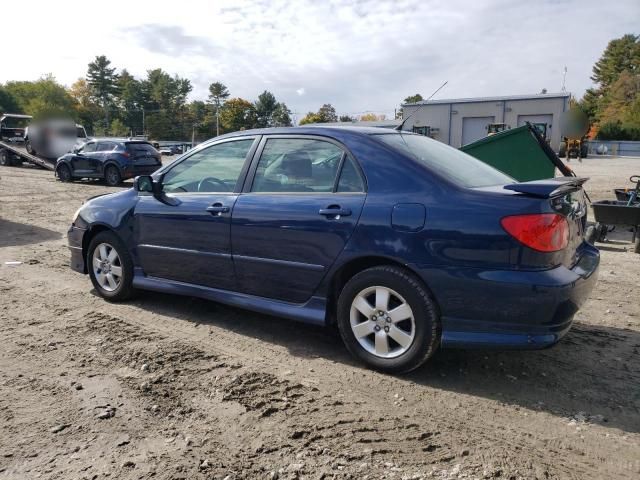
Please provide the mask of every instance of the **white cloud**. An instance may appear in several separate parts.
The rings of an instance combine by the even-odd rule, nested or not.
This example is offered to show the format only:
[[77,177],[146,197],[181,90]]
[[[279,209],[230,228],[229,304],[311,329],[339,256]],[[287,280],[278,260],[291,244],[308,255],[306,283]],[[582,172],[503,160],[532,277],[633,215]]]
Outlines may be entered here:
[[591,68],[610,39],[637,31],[640,3],[636,0],[621,0],[604,5],[598,0],[545,0],[535,3],[506,0],[472,1],[361,0],[316,2],[312,0],[182,1],[179,6],[160,2],[149,8],[147,3],[113,0],[106,9],[103,2],[84,2],[79,10],[75,2],[63,0],[40,3],[29,16],[29,35],[25,35],[24,22],[7,22],[3,27],[3,36],[20,40],[20,56],[0,67],[0,81],[33,79],[50,72],[67,85],[86,73],[87,64],[97,55],[106,54],[119,69],[125,68],[138,77],[157,67],[190,79],[194,85],[193,98],[205,98],[209,82],[223,81],[234,95],[253,100],[267,88],[295,112],[315,111],[324,103],[332,103],[341,114],[373,110],[390,116],[403,98],[417,92],[428,95],[447,79],[449,83],[435,98],[536,93],[545,87],[551,92],[560,90],[564,64],[568,67],[567,88],[579,96],[590,86]]

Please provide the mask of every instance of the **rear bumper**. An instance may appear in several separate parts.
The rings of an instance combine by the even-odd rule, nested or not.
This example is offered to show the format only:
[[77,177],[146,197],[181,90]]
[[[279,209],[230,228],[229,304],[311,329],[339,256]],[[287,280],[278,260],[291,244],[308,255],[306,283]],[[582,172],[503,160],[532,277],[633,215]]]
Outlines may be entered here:
[[587,299],[597,280],[599,264],[599,251],[585,242],[581,247],[580,259],[572,269],[561,266],[547,271],[500,271],[469,268],[439,269],[414,267],[422,276],[431,289],[441,309],[442,319],[442,334],[441,343],[443,347],[463,347],[533,349],[546,348],[556,343],[569,331],[575,314]]
[[71,254],[70,265],[71,269],[75,271],[83,274],[87,273],[86,268],[82,247],[83,236],[87,229],[80,228],[72,225],[67,232],[68,246]]

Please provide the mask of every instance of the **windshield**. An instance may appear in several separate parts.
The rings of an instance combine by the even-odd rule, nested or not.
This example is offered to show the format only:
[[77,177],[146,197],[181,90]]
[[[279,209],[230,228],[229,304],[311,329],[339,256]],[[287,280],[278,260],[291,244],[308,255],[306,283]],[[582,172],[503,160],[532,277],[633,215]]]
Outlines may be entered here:
[[25,118],[7,117],[2,122],[3,128],[25,128],[29,124],[30,120],[29,118]]
[[494,168],[469,155],[438,141],[420,135],[410,134],[378,134],[374,136],[390,146],[409,155],[444,177],[463,187],[473,188],[514,183],[514,179]]
[[153,156],[157,155],[157,151],[151,144],[147,143],[140,142],[138,143],[127,143],[127,150],[133,154],[134,156],[138,155],[142,156],[146,155]]

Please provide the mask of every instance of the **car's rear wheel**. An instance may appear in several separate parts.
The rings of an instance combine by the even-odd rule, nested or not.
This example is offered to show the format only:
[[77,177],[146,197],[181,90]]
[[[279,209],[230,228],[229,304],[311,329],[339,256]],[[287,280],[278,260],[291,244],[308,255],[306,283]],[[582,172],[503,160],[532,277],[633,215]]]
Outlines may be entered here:
[[120,173],[117,167],[113,165],[108,165],[105,170],[105,183],[110,186],[116,186],[120,184],[122,180]]
[[8,151],[4,149],[3,149],[1,150],[0,151],[0,166],[12,166],[12,162]]
[[409,272],[398,267],[390,266],[378,266],[362,271],[350,279],[344,287],[338,300],[337,317],[338,327],[342,338],[348,350],[356,357],[375,369],[392,373],[408,372],[418,367],[428,360],[437,349],[440,339],[440,322],[436,306],[425,286]]
[[72,177],[70,169],[67,165],[63,164],[61,164],[56,170],[57,175],[59,180],[62,182],[70,182],[72,179]]
[[133,275],[133,263],[130,255],[124,244],[113,232],[106,231],[98,234],[91,240],[87,253],[87,265],[92,283],[100,295],[108,301],[122,301],[131,297],[134,292],[132,285]]

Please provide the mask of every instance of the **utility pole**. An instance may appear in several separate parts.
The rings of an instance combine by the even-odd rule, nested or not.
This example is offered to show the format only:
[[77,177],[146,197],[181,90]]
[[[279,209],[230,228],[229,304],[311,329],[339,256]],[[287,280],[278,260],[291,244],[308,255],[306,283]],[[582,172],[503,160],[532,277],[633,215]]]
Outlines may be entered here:
[[566,88],[565,84],[566,80],[567,68],[565,65],[563,72],[562,88],[561,89],[562,92],[566,92]]
[[216,110],[216,136],[219,136],[219,116],[220,102],[219,98],[216,98],[215,102]]

